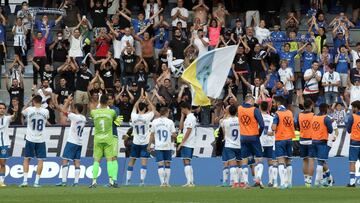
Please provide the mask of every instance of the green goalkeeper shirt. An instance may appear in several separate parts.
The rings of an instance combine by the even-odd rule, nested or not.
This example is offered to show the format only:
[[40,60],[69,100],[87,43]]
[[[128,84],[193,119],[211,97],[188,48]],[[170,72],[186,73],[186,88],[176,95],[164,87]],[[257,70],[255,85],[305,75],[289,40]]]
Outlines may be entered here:
[[94,126],[94,142],[109,143],[113,140],[113,123],[116,118],[116,114],[115,110],[107,108],[99,108],[101,109],[96,109],[91,111],[90,114],[93,120]]

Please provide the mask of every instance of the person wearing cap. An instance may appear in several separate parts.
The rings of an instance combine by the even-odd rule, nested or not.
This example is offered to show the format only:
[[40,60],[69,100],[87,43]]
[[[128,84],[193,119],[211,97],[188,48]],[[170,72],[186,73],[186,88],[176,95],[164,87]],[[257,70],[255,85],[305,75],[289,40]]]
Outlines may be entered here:
[[342,45],[345,46],[346,44],[346,38],[343,32],[337,30],[337,27],[336,27],[332,30],[333,44],[333,55],[336,55],[337,54],[337,50],[339,50],[339,49]]
[[231,33],[231,39],[237,42],[239,39],[245,32],[245,30],[241,20],[238,17],[235,22],[235,26],[236,27],[232,28]]
[[141,90],[138,86],[137,82],[133,82],[132,81],[131,86],[129,90],[132,95],[133,95],[134,99],[134,100],[138,100],[140,97]]

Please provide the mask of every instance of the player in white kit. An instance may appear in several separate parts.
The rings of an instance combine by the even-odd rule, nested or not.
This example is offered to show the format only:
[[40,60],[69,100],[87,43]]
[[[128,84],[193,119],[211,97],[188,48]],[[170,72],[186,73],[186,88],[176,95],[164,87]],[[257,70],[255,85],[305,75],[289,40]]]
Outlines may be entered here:
[[38,95],[33,97],[32,102],[33,106],[28,107],[23,110],[22,113],[25,117],[27,124],[27,128],[25,138],[26,142],[25,147],[25,155],[23,165],[23,182],[20,187],[28,187],[27,177],[28,179],[29,163],[31,158],[38,158],[37,168],[36,179],[35,177],[34,187],[40,187],[39,183],[40,177],[43,167],[43,162],[46,157],[45,131],[47,120],[49,117],[49,111],[46,109],[41,107],[42,101],[42,97]]
[[140,181],[140,186],[143,186],[146,175],[147,169],[147,161],[150,156],[149,152],[147,151],[147,147],[149,142],[150,134],[149,129],[151,121],[155,114],[155,108],[152,103],[148,98],[146,94],[145,96],[141,96],[135,104],[132,111],[131,116],[131,124],[133,128],[133,142],[131,147],[130,162],[129,160],[126,176],[126,186],[130,183],[131,178],[133,169],[136,159],[141,158]]
[[6,106],[5,103],[0,103],[0,187],[4,187],[6,186],[4,182],[6,170],[6,161],[9,157],[9,153],[10,141],[8,131],[10,122],[14,120],[16,115],[17,109],[14,109],[14,115],[8,115],[10,116],[5,115],[6,110]]
[[[69,162],[70,160],[74,162],[75,170],[75,176],[73,186],[77,186],[79,181],[80,169],[80,161],[82,148],[83,132],[86,122],[86,117],[81,114],[83,110],[83,104],[75,104],[71,106],[73,99],[70,95],[66,101],[65,100],[64,106],[61,110],[71,123],[68,133],[67,141],[63,152],[62,159],[62,166],[61,173],[62,181],[55,186],[66,186],[69,166]],[[69,105],[71,108],[71,112],[69,112]]]
[[151,129],[150,130],[151,133],[150,137],[150,141],[148,147],[149,152],[152,143],[156,144],[155,145],[156,161],[158,164],[158,173],[161,185],[161,187],[170,187],[169,181],[171,172],[170,165],[172,158],[172,151],[174,144],[174,139],[176,136],[176,131],[174,122],[168,118],[169,114],[169,109],[166,107],[161,107],[160,112],[160,117],[153,120]]
[[223,120],[222,120],[221,124],[220,124],[223,130],[225,142],[224,150],[223,154],[225,159],[225,161],[227,161],[230,168],[230,184],[231,182],[233,188],[239,187],[239,176],[238,169],[240,164],[241,156],[240,150],[241,146],[240,142],[239,121],[237,115],[237,107],[236,107],[232,105],[226,108],[227,113],[229,116]]
[[191,105],[188,103],[184,102],[180,104],[181,111],[180,128],[181,129],[182,129],[184,137],[183,138],[177,149],[179,151],[180,149],[181,156],[183,160],[184,166],[184,170],[187,181],[185,185],[182,186],[184,187],[192,187],[196,186],[194,184],[193,169],[191,165],[191,160],[193,156],[193,151],[195,147],[196,137],[195,131],[196,123],[196,118],[192,112],[191,111]]
[[273,117],[267,113],[268,109],[268,102],[264,101],[260,103],[260,108],[264,122],[264,129],[260,137],[260,141],[263,149],[263,158],[267,158],[268,168],[268,177],[269,175],[268,186],[271,187],[277,187],[277,175],[278,171],[276,162],[275,151],[274,152],[275,137],[273,136],[273,132],[271,127],[273,122]]

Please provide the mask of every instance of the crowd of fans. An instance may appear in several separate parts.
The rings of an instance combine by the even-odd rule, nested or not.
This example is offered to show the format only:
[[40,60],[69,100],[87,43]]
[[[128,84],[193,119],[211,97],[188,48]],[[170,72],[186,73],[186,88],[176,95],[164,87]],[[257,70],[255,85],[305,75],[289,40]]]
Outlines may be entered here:
[[[156,107],[167,106],[171,108],[171,116],[174,121],[179,121],[181,116],[179,104],[184,101],[191,102],[192,96],[189,84],[176,77],[168,65],[168,54],[170,49],[174,60],[182,59],[185,68],[198,57],[213,49],[234,45],[239,46],[221,98],[212,99],[212,106],[192,107],[200,124],[217,124],[222,117],[225,104],[239,104],[245,95],[252,94],[258,103],[262,101],[271,102],[273,96],[285,96],[290,107],[301,105],[304,98],[309,98],[315,103],[333,104],[332,114],[339,124],[344,124],[348,103],[360,99],[360,43],[352,42],[349,30],[358,25],[359,1],[352,1],[353,17],[349,17],[341,10],[334,19],[328,19],[324,6],[330,12],[334,12],[334,4],[322,5],[322,1],[306,1],[308,6],[306,14],[301,14],[299,1],[237,1],[214,1],[200,0],[196,1],[174,0],[165,1],[157,0],[132,1],[120,0],[96,0],[84,1],[66,0],[63,2],[59,1],[57,7],[66,11],[66,15],[33,15],[27,2],[23,2],[14,22],[8,22],[8,15],[1,9],[0,22],[0,62],[4,59],[6,51],[13,47],[15,55],[6,73],[6,87],[10,95],[9,113],[19,112],[24,104],[24,68],[33,68],[33,84],[32,89],[33,95],[42,95],[44,105],[50,112],[50,123],[67,124],[66,117],[56,109],[62,105],[69,95],[73,95],[76,103],[84,104],[86,114],[98,106],[100,94],[112,94],[116,105],[124,117],[124,122],[129,122],[133,105],[139,98],[142,89],[150,94],[150,100]],[[279,16],[283,7],[288,16],[282,21]],[[23,125],[22,117],[18,116],[12,124]],[[305,21],[308,31],[300,31],[299,25]],[[6,38],[13,38],[13,44],[6,44]],[[11,28],[12,34],[6,36],[6,27]],[[326,32],[331,33],[331,38],[327,37]],[[246,15],[238,15],[242,11]]]

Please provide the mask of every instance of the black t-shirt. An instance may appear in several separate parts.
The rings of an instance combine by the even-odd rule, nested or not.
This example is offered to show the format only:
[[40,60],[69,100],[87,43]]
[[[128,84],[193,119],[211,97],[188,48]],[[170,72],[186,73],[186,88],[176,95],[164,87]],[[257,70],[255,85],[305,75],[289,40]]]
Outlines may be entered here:
[[51,71],[44,71],[42,76],[41,81],[46,80],[50,81],[49,82],[49,86],[53,89],[54,89],[54,83],[55,77],[57,73],[57,71],[55,70]]
[[350,80],[353,85],[355,83],[355,79],[359,79],[360,77],[360,70],[359,72],[357,68],[354,68],[350,70]]
[[115,70],[112,68],[108,68],[110,69],[106,69],[100,70],[100,75],[101,77],[104,81],[105,86],[106,90],[108,88],[113,88],[114,84],[114,80]]
[[55,94],[59,95],[58,96],[57,102],[60,104],[63,104],[65,99],[71,94],[74,92],[70,90],[71,89],[65,88],[59,87],[59,88],[55,90]]
[[51,108],[49,106],[46,108],[49,112],[49,117],[47,121],[51,124],[56,124],[55,110]]
[[256,53],[252,52],[254,53],[249,52],[251,53],[250,56],[251,56],[250,63],[251,71],[252,73],[256,73],[257,75],[255,77],[261,76],[257,74],[259,74],[259,73],[264,71],[262,66],[261,59],[262,59],[259,53]]
[[130,90],[130,93],[134,96],[134,100],[136,101],[140,98],[141,90],[140,92],[141,88],[140,90],[139,87],[137,91],[134,91]]
[[22,105],[23,105],[24,97],[24,88],[19,87],[15,87],[11,86],[8,91],[10,95],[10,103],[12,99],[16,97],[19,99],[19,104]]
[[234,59],[233,63],[235,67],[235,71],[248,71],[249,69],[248,57],[246,55],[236,54]]
[[145,90],[147,83],[147,78],[148,74],[144,71],[143,70],[139,70],[135,75],[135,80],[138,84],[139,88],[144,88]]
[[117,107],[120,109],[121,115],[123,115],[123,121],[125,122],[129,122],[131,117],[131,113],[133,108],[133,105],[129,102],[124,102],[120,101]]
[[255,45],[259,43],[257,38],[254,37],[250,38],[249,39],[246,35],[246,38],[248,45],[252,52],[253,50],[254,52],[254,49]]
[[75,90],[75,73],[72,71],[65,71],[61,73],[61,77],[65,78],[67,82],[66,85],[67,88],[73,91]]
[[76,85],[76,90],[85,91],[86,93],[89,84],[92,79],[92,74],[87,71],[85,72],[79,71],[77,72]]
[[134,69],[136,61],[136,55],[134,54],[126,55],[128,54],[123,54],[122,56],[124,63],[125,73],[128,75],[132,75],[134,73]]
[[94,6],[93,8],[90,8],[90,11],[93,22],[93,27],[107,27],[106,23],[107,13],[107,8],[103,7],[104,6],[98,7]]
[[184,39],[178,40],[175,38],[172,40],[171,40],[169,45],[171,48],[173,52],[173,57],[176,59],[184,59],[184,51],[188,44],[187,40]]
[[54,62],[65,62],[66,60],[66,56],[68,55],[68,51],[69,43],[67,40],[63,40],[56,43],[53,49],[53,58]]

